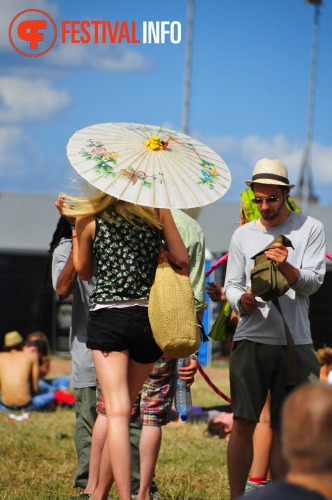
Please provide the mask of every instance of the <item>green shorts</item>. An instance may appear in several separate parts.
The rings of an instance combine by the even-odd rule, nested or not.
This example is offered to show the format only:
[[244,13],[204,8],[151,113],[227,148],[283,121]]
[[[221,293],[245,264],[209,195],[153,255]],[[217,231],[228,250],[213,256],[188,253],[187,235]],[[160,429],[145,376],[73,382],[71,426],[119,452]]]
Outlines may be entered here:
[[[271,427],[280,428],[281,407],[289,391],[286,381],[287,346],[263,344],[246,340],[233,342],[230,358],[230,382],[232,406],[234,413],[234,418],[241,418],[252,421],[258,422],[263,407],[269,390],[271,395]],[[305,382],[319,379],[320,364],[312,343],[306,345],[295,345],[294,369],[295,373],[295,387]]]

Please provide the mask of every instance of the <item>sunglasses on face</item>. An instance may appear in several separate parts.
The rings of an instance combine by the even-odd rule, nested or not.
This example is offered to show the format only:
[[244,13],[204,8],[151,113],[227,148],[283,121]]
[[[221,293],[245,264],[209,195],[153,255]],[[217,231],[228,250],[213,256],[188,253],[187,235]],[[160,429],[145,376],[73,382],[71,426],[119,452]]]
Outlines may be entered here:
[[278,202],[279,201],[279,197],[271,196],[272,197],[264,198],[253,198],[252,201],[255,205],[262,205],[264,201],[268,204],[273,204]]

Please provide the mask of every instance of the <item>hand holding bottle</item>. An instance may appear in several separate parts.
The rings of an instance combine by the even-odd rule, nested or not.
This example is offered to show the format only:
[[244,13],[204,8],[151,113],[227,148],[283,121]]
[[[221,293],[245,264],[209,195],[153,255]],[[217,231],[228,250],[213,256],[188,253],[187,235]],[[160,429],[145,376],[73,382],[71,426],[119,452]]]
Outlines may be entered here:
[[187,359],[186,363],[178,363],[177,370],[178,375],[180,379],[186,382],[187,387],[189,387],[193,384],[195,375],[197,371],[197,359],[191,358],[179,358],[182,359]]
[[[179,358],[177,362],[177,374],[174,399],[175,408],[179,412],[182,422],[186,422],[188,414],[191,410],[192,406],[191,394],[190,389],[190,385],[187,385],[186,380],[183,380],[183,377],[180,378],[180,371],[190,366],[190,362],[189,358]],[[189,379],[192,380],[192,375]]]

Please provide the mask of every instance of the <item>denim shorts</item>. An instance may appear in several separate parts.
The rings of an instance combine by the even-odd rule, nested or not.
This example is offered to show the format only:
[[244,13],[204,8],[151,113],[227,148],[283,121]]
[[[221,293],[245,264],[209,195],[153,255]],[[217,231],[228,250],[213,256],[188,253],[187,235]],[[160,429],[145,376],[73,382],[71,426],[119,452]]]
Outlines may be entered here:
[[131,307],[117,308],[102,308],[95,311],[90,311],[89,315],[87,333],[87,342],[86,344],[89,349],[105,352],[121,352],[128,349],[130,358],[139,363],[145,364],[154,362],[161,357],[162,352],[156,343],[153,337],[148,317],[148,307],[138,306]]
[[[263,344],[246,340],[234,341],[230,357],[230,381],[232,406],[235,418],[241,418],[252,421],[258,422],[263,407],[269,390],[271,395],[270,411],[271,427],[280,428],[281,408],[289,390],[286,384],[287,358],[287,346]],[[317,355],[312,344],[305,345],[295,345],[295,387],[303,383],[319,379],[320,366]]]
[[[140,414],[143,425],[154,426],[163,426],[170,422],[170,416],[175,383],[175,376],[177,359],[168,358],[163,355],[155,364],[144,383],[141,391],[135,401],[132,411],[131,419],[135,420]],[[97,390],[96,394],[97,400],[97,413],[104,416],[106,413],[104,402],[99,385],[97,385]]]

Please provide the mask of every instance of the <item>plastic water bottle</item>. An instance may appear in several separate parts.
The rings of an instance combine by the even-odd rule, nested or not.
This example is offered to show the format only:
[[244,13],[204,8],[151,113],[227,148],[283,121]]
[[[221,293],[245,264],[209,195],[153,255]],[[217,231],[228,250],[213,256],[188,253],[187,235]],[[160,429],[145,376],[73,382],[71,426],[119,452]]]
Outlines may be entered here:
[[[182,421],[184,424],[187,420],[188,414],[191,410],[192,406],[192,403],[190,387],[188,387],[186,381],[180,380],[178,372],[177,374],[176,381],[174,402],[176,410],[179,412]],[[177,373],[180,367],[189,366],[189,358],[179,358],[177,362]]]

